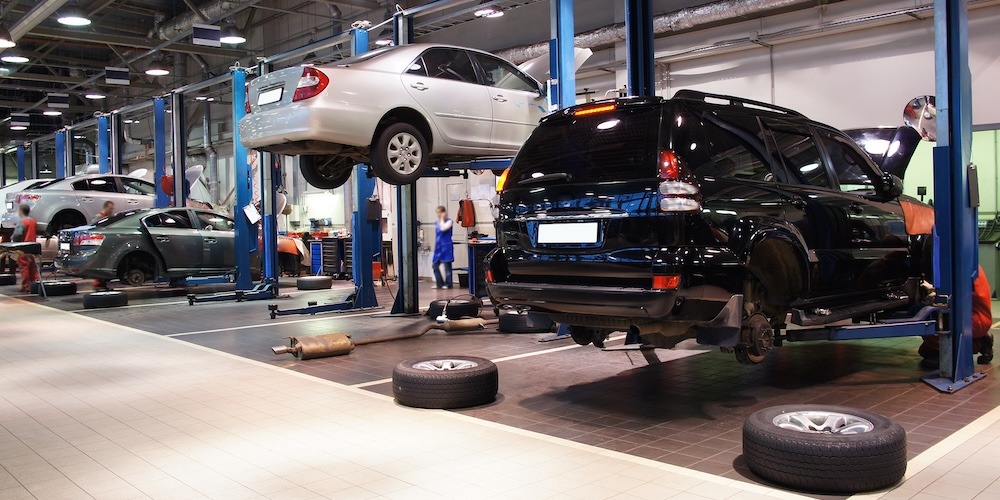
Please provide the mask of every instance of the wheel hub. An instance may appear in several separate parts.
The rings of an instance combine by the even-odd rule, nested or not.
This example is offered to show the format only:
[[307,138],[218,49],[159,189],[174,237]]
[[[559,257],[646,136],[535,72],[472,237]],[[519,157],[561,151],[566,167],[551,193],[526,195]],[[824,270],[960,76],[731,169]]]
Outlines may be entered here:
[[745,319],[741,331],[741,341],[735,350],[738,360],[744,364],[758,364],[762,362],[773,346],[774,342],[774,331],[764,314],[756,313]]
[[476,362],[468,360],[446,359],[438,359],[436,360],[430,360],[422,361],[413,365],[413,369],[432,371],[448,371],[461,370],[474,368],[479,365]]
[[806,433],[815,433],[849,435],[871,432],[874,428],[874,424],[870,421],[861,417],[844,413],[814,410],[783,413],[775,417],[772,423],[781,428]]

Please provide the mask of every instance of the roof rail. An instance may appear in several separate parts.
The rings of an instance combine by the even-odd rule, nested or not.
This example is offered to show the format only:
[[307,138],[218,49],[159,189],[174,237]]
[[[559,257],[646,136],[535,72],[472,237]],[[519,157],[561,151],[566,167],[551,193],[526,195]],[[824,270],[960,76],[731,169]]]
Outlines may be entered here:
[[786,114],[805,118],[805,115],[797,111],[771,104],[758,101],[725,95],[708,93],[687,89],[677,90],[672,99],[697,100],[707,102],[707,98],[711,98],[728,101],[730,105],[739,106],[749,105]]

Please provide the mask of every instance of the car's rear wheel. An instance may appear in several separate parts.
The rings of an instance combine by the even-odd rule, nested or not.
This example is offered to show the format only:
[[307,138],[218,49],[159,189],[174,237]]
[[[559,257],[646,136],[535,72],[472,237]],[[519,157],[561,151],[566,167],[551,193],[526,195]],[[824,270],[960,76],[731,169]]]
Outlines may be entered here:
[[428,157],[430,152],[424,135],[415,127],[407,123],[398,122],[391,125],[384,129],[375,141],[371,153],[371,162],[376,175],[382,180],[391,184],[411,184],[421,177],[429,165]]
[[322,189],[334,189],[343,185],[348,182],[353,171],[352,167],[358,162],[348,157],[319,155],[303,155],[299,157],[300,170],[304,179],[312,186]]
[[122,281],[132,286],[140,286],[155,274],[155,265],[150,256],[142,254],[135,254],[127,256],[119,268],[119,276]]

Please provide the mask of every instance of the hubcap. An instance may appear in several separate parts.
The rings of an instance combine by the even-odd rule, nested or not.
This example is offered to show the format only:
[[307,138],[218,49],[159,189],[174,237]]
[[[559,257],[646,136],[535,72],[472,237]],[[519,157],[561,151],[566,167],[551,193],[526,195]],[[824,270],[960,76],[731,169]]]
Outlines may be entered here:
[[403,174],[410,174],[417,170],[421,162],[422,157],[422,153],[420,145],[416,138],[411,134],[403,132],[392,137],[388,144],[387,155],[391,168]]
[[468,369],[474,368],[478,366],[477,362],[467,360],[445,359],[441,359],[439,360],[429,360],[420,362],[413,365],[413,369],[432,371],[448,371]]
[[810,433],[836,434],[847,435],[860,434],[872,431],[874,427],[873,423],[858,416],[835,412],[823,411],[799,411],[784,413],[773,418],[773,424],[781,428],[799,432]]

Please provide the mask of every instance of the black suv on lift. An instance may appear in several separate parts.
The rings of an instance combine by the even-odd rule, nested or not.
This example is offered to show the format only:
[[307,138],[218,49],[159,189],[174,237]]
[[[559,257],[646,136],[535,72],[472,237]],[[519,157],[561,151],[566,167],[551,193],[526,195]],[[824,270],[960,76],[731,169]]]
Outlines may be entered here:
[[729,96],[680,91],[672,98],[623,98],[574,106],[546,117],[521,149],[504,179],[497,223],[498,247],[487,259],[487,287],[494,304],[549,313],[554,320],[568,325],[576,342],[601,346],[611,331],[626,330],[635,342],[669,348],[685,338],[735,351],[741,363],[761,363],[790,313],[794,324],[813,326],[905,308],[916,300],[921,251],[934,219],[932,208],[902,194],[901,178],[882,172],[848,135],[788,109]]

